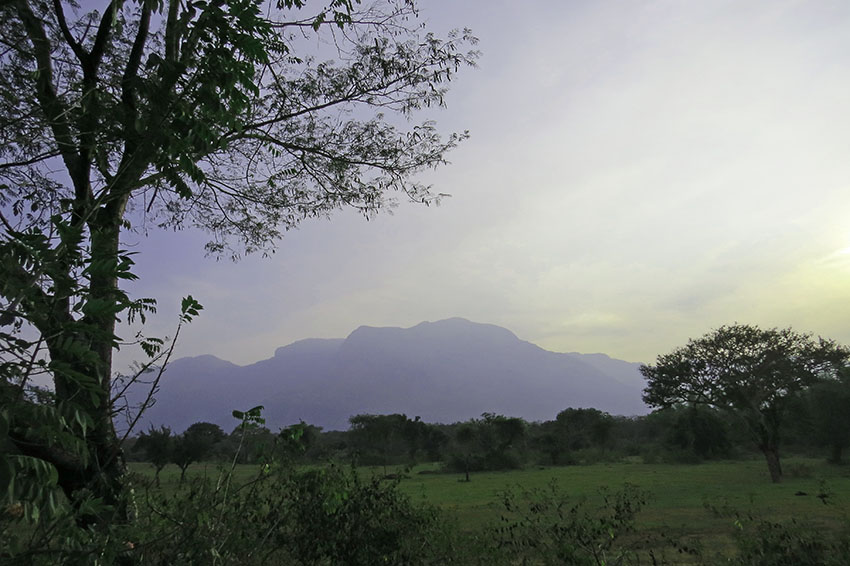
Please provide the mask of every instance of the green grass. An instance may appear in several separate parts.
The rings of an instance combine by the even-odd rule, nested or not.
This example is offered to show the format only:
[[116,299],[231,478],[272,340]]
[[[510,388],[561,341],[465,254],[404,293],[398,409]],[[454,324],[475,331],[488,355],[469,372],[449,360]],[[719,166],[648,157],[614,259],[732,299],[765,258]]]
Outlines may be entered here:
[[[638,530],[644,533],[663,533],[681,539],[698,538],[703,547],[713,552],[727,553],[733,542],[736,518],[729,513],[719,516],[709,511],[705,505],[740,512],[745,523],[747,514],[763,519],[808,521],[829,528],[848,518],[845,511],[850,503],[850,467],[832,466],[816,459],[788,458],[782,462],[786,475],[782,483],[771,484],[763,460],[727,461],[692,465],[674,464],[612,463],[562,467],[538,467],[506,472],[472,473],[470,482],[462,481],[463,474],[419,473],[436,470],[436,464],[416,466],[400,483],[400,489],[414,500],[430,503],[456,517],[460,529],[471,533],[498,522],[500,515],[499,493],[508,488],[545,488],[553,479],[565,493],[593,502],[600,499],[599,488],[616,489],[629,482],[650,493],[650,501],[638,517]],[[179,481],[179,469],[170,465],[161,472],[162,489],[172,489]],[[204,474],[216,478],[219,470],[215,464],[194,464],[186,476]],[[256,472],[256,466],[237,466],[235,482],[246,479]],[[152,476],[152,466],[134,463],[132,470]],[[362,468],[360,473],[383,475],[383,468]],[[829,496],[827,506],[817,496],[825,488]]]
[[[410,478],[401,482],[401,489],[414,498],[420,498],[455,514],[462,529],[473,531],[498,521],[500,510],[497,493],[518,486],[527,489],[544,488],[554,479],[564,492],[592,502],[601,498],[598,491],[603,486],[615,489],[628,482],[650,492],[650,501],[638,517],[638,529],[645,533],[665,534],[682,539],[698,538],[703,548],[726,554],[733,545],[736,519],[730,510],[737,510],[743,518],[750,514],[754,517],[782,521],[792,519],[810,521],[828,528],[847,518],[845,510],[850,502],[850,468],[831,466],[817,460],[790,458],[784,461],[786,476],[781,484],[771,484],[765,464],[762,460],[718,462],[689,465],[623,463],[560,467],[535,468],[510,472],[473,474],[469,483],[460,481],[461,475],[418,475],[415,468]],[[829,496],[827,505],[817,496],[825,486]],[[707,510],[707,505],[728,511],[720,516]]]

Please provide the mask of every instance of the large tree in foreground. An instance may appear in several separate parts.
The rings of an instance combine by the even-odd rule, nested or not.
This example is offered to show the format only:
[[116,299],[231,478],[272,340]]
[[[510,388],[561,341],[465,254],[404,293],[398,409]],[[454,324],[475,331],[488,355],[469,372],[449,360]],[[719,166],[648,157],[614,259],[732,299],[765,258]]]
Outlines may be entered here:
[[668,354],[659,356],[655,365],[642,365],[640,370],[648,382],[643,398],[648,405],[662,408],[680,404],[706,404],[740,416],[766,459],[772,481],[780,482],[782,474],[779,455],[780,433],[789,402],[793,397],[819,381],[835,376],[847,362],[850,351],[832,341],[795,332],[790,329],[763,329],[748,325],[722,326],[699,339],[692,339],[684,346]]
[[[412,0],[389,0],[363,8],[357,0],[329,0],[316,4],[302,0],[113,0],[78,4],[72,0],[8,0],[0,3],[0,298],[0,434],[16,446],[20,454],[0,461],[0,478],[14,478],[15,466],[25,466],[58,483],[70,499],[87,492],[116,507],[125,469],[114,427],[113,350],[129,346],[116,335],[116,322],[141,316],[155,307],[151,299],[130,299],[118,283],[132,277],[130,255],[122,251],[121,232],[142,232],[155,227],[198,227],[210,233],[209,252],[237,254],[269,249],[278,237],[304,219],[351,206],[369,215],[392,203],[392,193],[426,204],[436,197],[412,175],[440,163],[464,134],[441,138],[430,121],[415,124],[405,121],[420,108],[442,105],[446,84],[460,68],[475,62],[467,32],[440,39],[422,30]],[[50,392],[30,386],[36,372],[46,373],[55,385]],[[160,352],[160,342],[140,337],[138,342],[150,356]],[[182,321],[197,313],[198,304],[184,301]]]

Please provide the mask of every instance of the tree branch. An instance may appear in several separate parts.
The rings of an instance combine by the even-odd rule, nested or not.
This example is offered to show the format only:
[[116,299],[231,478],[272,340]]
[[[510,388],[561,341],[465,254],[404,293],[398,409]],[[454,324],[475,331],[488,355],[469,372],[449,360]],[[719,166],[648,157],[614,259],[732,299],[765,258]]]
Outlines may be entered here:
[[[116,7],[116,0],[111,0],[102,16],[92,48],[89,54],[89,64],[96,70],[100,63],[104,54],[114,20]],[[146,9],[150,3],[144,2]]]
[[74,52],[81,64],[85,64],[85,61],[88,55],[79,43],[73,36],[67,24],[63,8],[60,0],[53,0],[53,7],[62,33],[65,40]]
[[52,150],[26,160],[12,162],[0,163],[0,170],[5,169],[11,169],[31,165],[55,157],[60,156],[61,152],[58,150]]
[[77,168],[79,160],[74,139],[67,118],[69,110],[58,97],[53,82],[53,68],[50,43],[40,20],[34,14],[25,0],[14,0],[14,6],[26,32],[28,38],[32,44],[37,65],[36,96],[45,115],[67,170],[72,174]]

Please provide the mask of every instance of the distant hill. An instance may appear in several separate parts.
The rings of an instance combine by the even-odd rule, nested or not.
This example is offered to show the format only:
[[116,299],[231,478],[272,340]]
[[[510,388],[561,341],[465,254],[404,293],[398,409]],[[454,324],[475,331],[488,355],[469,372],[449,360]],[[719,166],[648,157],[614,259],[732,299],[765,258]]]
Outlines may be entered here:
[[493,412],[531,420],[549,420],[566,407],[594,407],[613,414],[634,415],[649,412],[640,399],[644,383],[637,364],[614,359],[602,354],[554,353],[522,340],[505,328],[456,318],[433,322],[424,322],[408,329],[360,326],[345,339],[306,339],[277,349],[273,358],[242,367],[209,355],[175,360],[165,372],[156,404],[146,413],[142,426],[166,424],[180,432],[195,421],[214,421],[229,431],[237,423],[231,416],[232,410],[264,405],[267,425],[273,430],[301,420],[330,429],[347,429],[349,416],[360,413],[404,413],[431,422],[454,422],[480,416],[484,412]]

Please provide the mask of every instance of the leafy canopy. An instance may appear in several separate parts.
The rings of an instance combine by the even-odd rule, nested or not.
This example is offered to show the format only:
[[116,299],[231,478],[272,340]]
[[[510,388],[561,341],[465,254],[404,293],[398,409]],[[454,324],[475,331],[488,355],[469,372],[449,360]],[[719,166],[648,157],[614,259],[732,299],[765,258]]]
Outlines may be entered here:
[[691,339],[686,345],[658,358],[656,365],[641,365],[640,370],[648,382],[642,399],[650,406],[663,408],[681,404],[706,404],[731,413],[742,419],[753,439],[766,458],[772,481],[780,481],[782,473],[779,457],[780,435],[790,401],[803,391],[822,380],[833,377],[846,365],[850,351],[831,340],[816,338],[787,329],[763,329],[748,325],[722,326],[699,339]]
[[722,327],[698,339],[689,340],[687,345],[668,354],[659,356],[655,365],[642,365],[640,371],[648,381],[643,400],[652,407],[665,407],[680,403],[702,403],[725,409],[763,411],[775,409],[791,394],[802,390],[837,371],[848,360],[848,350],[833,341],[798,333],[790,329],[763,329],[748,325],[734,325]]
[[[403,198],[427,204],[439,197],[415,179],[415,173],[440,164],[466,133],[440,136],[433,121],[412,122],[417,110],[443,104],[448,83],[462,67],[475,64],[474,39],[467,30],[439,38],[419,25],[413,0],[386,0],[366,7],[353,0],[328,0],[324,5],[297,0],[101,0],[96,11],[73,0],[10,0],[0,3],[0,279],[0,443],[14,446],[14,458],[0,452],[0,480],[31,471],[47,495],[57,485],[81,510],[86,506],[78,494],[88,494],[123,518],[121,493],[125,484],[123,458],[113,422],[126,383],[116,389],[111,358],[116,348],[139,347],[148,360],[142,369],[166,363],[174,343],[142,335],[123,341],[116,332],[118,322],[141,321],[157,307],[154,298],[131,298],[121,286],[134,278],[132,254],[123,249],[122,234],[157,228],[199,227],[210,235],[207,252],[232,255],[271,250],[280,236],[304,220],[350,206],[369,216]],[[190,296],[182,304],[181,325],[200,313],[201,305]],[[87,511],[83,524],[109,525],[112,519],[107,512]],[[37,373],[53,381],[50,391],[33,386]],[[17,498],[27,490],[6,490]]]

